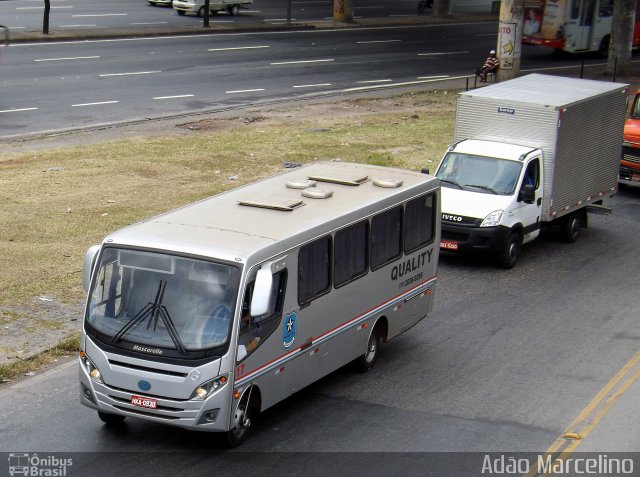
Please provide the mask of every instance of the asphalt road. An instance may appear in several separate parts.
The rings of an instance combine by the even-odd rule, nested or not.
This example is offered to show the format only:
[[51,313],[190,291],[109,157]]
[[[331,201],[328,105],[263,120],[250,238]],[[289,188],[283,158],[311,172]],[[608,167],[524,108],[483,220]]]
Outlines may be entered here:
[[[32,134],[234,108],[246,105],[290,100],[302,97],[337,94],[409,84],[419,88],[442,87],[442,79],[458,79],[455,87],[464,87],[468,76],[495,44],[497,32],[495,22],[399,27],[209,35],[24,44],[16,44],[4,49],[0,74],[0,139]],[[522,68],[556,68],[579,64],[584,58],[553,58],[547,50],[526,48],[523,55]],[[599,58],[585,58],[588,63],[601,62]]]
[[[640,450],[640,436],[635,420],[640,407],[638,376],[640,328],[637,294],[640,284],[637,251],[640,247],[640,190],[624,190],[606,203],[615,209],[611,216],[591,216],[590,226],[575,244],[559,243],[551,233],[526,247],[516,268],[505,271],[483,261],[441,256],[435,308],[429,318],[385,346],[373,371],[360,375],[343,368],[267,411],[255,425],[253,437],[234,452],[225,452],[216,437],[129,419],[121,429],[103,427],[95,412],[79,405],[76,362],[72,360],[44,373],[0,389],[0,448],[6,452],[71,453],[76,460],[75,475],[198,475],[210,470],[222,475],[278,475],[291,472],[322,475],[480,475],[483,453],[543,453],[573,424],[584,437],[576,451],[627,452]],[[628,369],[620,380],[627,387],[612,388],[627,363]],[[594,426],[580,428],[580,417]]]
[[[111,0],[107,2],[100,0],[51,0],[50,29],[58,31],[85,29],[126,28],[141,28],[161,25],[174,26],[197,25],[202,23],[202,19],[194,15],[180,16],[171,8],[151,6],[144,0]],[[2,23],[15,31],[40,31],[42,28],[44,0],[0,0],[0,18]],[[284,0],[256,0],[250,8],[241,10],[237,17],[222,13],[211,18],[212,24],[228,24],[241,25],[251,23],[280,24],[287,20],[288,1]],[[417,16],[417,0],[353,0],[353,10],[354,18]],[[292,0],[291,5],[291,21],[308,22],[319,22],[331,20],[333,15],[333,0]],[[454,12],[459,10],[491,12],[491,0],[464,1],[454,1]]]

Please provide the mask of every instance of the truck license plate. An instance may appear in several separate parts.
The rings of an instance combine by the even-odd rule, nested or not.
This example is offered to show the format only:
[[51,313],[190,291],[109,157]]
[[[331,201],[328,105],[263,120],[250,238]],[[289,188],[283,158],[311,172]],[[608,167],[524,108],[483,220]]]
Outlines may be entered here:
[[440,244],[440,248],[448,250],[458,250],[459,246],[458,242],[447,240],[441,240]]
[[132,405],[145,408],[153,409],[157,409],[157,400],[155,399],[149,398],[133,395],[130,402]]

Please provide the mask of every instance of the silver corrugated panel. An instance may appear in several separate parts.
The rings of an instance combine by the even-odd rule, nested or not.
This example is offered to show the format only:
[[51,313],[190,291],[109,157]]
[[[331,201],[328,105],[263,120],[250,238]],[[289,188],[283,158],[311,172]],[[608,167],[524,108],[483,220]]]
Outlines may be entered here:
[[571,206],[593,194],[615,187],[621,146],[627,96],[623,92],[627,85],[616,83],[534,74],[522,77],[460,94],[458,100],[454,142],[466,139],[481,139],[541,148],[544,156],[544,200],[542,206],[543,220],[550,219],[550,211],[560,211],[563,207]]

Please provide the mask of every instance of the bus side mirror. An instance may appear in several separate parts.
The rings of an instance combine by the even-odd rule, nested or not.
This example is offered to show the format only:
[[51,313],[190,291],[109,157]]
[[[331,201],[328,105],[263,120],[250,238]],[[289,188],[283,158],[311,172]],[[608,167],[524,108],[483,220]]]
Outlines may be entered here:
[[94,269],[97,256],[100,249],[100,245],[94,245],[89,248],[85,254],[83,265],[83,277],[82,282],[84,291],[87,292],[89,288],[92,274]]
[[264,315],[268,312],[272,293],[273,277],[270,266],[263,266],[257,273],[252,297],[250,307],[250,315],[254,317]]
[[518,199],[518,201],[523,201],[526,203],[533,203],[535,200],[535,190],[534,185],[526,184],[522,186]]

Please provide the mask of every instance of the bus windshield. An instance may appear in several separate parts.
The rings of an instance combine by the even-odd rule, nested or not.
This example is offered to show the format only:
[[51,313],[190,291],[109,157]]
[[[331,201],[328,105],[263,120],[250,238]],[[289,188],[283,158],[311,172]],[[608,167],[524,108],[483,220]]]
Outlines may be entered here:
[[117,347],[122,341],[161,348],[171,348],[184,355],[194,351],[220,347],[227,344],[237,295],[240,271],[234,266],[159,253],[146,252],[127,249],[105,248],[98,265],[97,276],[89,293],[90,299],[85,324],[106,337],[109,343]]
[[471,189],[481,192],[500,195],[512,195],[515,190],[516,184],[522,168],[522,163],[504,159],[453,152],[449,152],[443,160],[436,174],[444,185],[461,189]]

